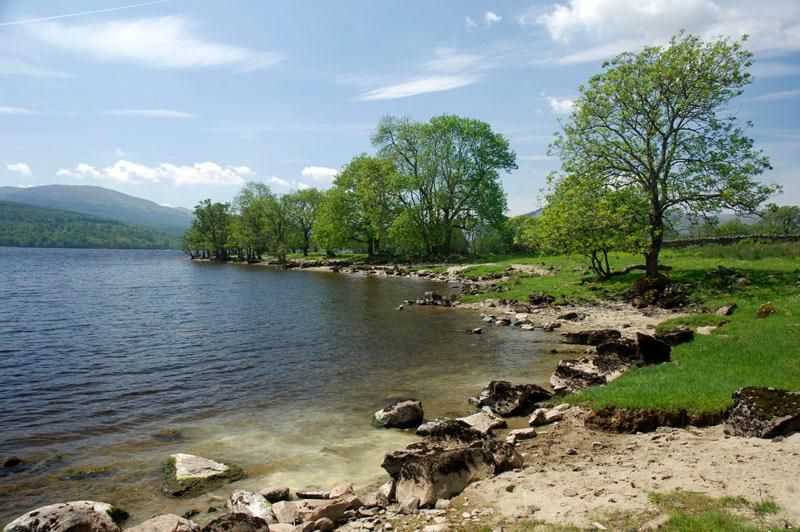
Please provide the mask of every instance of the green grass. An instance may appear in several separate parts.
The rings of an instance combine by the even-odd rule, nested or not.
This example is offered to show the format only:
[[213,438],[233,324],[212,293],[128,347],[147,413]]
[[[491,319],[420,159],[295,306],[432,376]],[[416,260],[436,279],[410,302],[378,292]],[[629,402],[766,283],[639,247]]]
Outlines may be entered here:
[[[673,266],[669,274],[673,281],[688,285],[691,289],[689,316],[677,318],[661,325],[661,329],[683,324],[696,327],[728,322],[709,336],[696,335],[695,341],[674,348],[671,363],[642,368],[629,372],[607,386],[591,388],[565,399],[570,402],[598,408],[609,406],[634,408],[685,409],[692,413],[716,412],[729,407],[732,391],[741,386],[772,386],[800,390],[800,357],[797,352],[797,340],[800,334],[800,244],[777,244],[745,243],[730,247],[720,246],[663,251],[662,264]],[[502,297],[527,301],[528,294],[542,292],[555,296],[557,303],[575,303],[606,299],[622,299],[624,294],[643,273],[639,270],[602,281],[591,279],[585,274],[585,266],[579,258],[514,256],[495,260],[493,265],[471,268],[467,273],[504,271],[512,264],[533,264],[554,268],[554,275],[515,274],[511,280],[500,283],[502,291],[463,297],[464,301],[476,301],[494,297]],[[747,283],[729,282],[714,275],[720,265],[746,276]],[[614,269],[641,263],[641,257],[615,253],[611,258]],[[755,316],[760,304],[772,302],[779,312],[763,320]],[[732,316],[720,317],[713,313],[717,308],[732,302],[739,306]]]
[[[327,254],[320,252],[310,252],[306,257],[301,253],[293,253],[287,254],[287,259],[294,260],[318,260],[327,258]],[[350,254],[337,254],[334,259],[345,260],[363,260],[367,258],[367,254],[357,253]]]

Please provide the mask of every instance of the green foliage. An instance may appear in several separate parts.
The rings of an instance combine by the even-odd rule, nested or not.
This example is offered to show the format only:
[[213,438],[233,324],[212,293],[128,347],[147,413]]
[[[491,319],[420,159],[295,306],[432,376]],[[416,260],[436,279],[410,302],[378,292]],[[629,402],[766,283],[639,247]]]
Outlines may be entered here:
[[226,203],[212,202],[209,198],[197,204],[194,211],[196,218],[186,235],[185,241],[189,249],[207,249],[216,259],[227,260],[229,239],[231,235],[231,220],[230,205]]
[[179,244],[177,237],[147,228],[91,215],[11,202],[0,202],[0,246],[39,247],[96,248],[150,249],[176,249]]
[[754,231],[769,234],[800,234],[800,206],[780,206],[773,204],[769,204],[761,214],[761,219],[755,224]]
[[582,86],[571,117],[551,145],[550,153],[560,157],[563,175],[585,178],[617,190],[627,190],[640,197],[646,207],[641,214],[650,242],[645,254],[648,275],[656,274],[664,229],[664,218],[670,210],[679,209],[692,214],[717,212],[724,208],[752,212],[779,187],[760,184],[754,178],[770,167],[768,158],[754,146],[735,116],[727,113],[731,100],[740,95],[752,78],[747,70],[751,63],[751,54],[743,48],[743,43],[722,39],[706,43],[698,37],[681,33],[672,38],[668,47],[647,47],[638,53],[624,53],[605,63],[603,72],[592,77],[587,86]]
[[401,212],[393,221],[393,235],[409,239],[418,238],[423,244],[425,253],[449,253],[452,249],[456,230],[470,231],[478,225],[485,224],[500,228],[505,222],[506,199],[499,180],[499,172],[517,168],[516,156],[503,136],[492,131],[489,125],[478,120],[451,115],[439,115],[425,123],[415,122],[408,118],[383,117],[372,139],[379,156],[391,162],[395,168],[394,187]]
[[323,194],[315,188],[307,188],[309,189],[300,190],[286,196],[288,210],[296,232],[299,236],[300,242],[300,246],[303,251],[304,256],[307,256],[311,245],[312,231],[318,217],[318,211],[322,202]]
[[608,254],[613,251],[641,252],[645,247],[646,231],[642,213],[646,208],[641,198],[627,189],[613,189],[601,180],[594,180],[586,176],[564,176],[551,180],[552,191],[547,198],[547,205],[531,230],[523,234],[528,247],[552,254],[578,254],[586,258],[589,268],[599,277],[607,277],[611,272]]

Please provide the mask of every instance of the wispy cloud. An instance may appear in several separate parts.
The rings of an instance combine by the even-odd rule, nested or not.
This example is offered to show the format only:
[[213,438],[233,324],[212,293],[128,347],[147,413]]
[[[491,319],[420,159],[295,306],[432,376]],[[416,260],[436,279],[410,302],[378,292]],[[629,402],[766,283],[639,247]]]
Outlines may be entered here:
[[484,14],[484,23],[488,26],[501,22],[502,17],[496,13],[492,11],[485,11]]
[[471,74],[458,74],[454,75],[444,75],[424,77],[387,86],[365,92],[356,99],[366,101],[387,100],[408,97],[428,93],[445,91],[473,84],[481,78],[480,76]]
[[88,55],[96,60],[133,62],[160,68],[196,68],[222,66],[231,66],[241,71],[246,71],[272,67],[282,61],[282,55],[269,51],[263,51],[206,40],[195,33],[196,24],[184,16],[164,16],[138,19],[76,25],[69,25],[58,22],[44,22],[30,25],[29,32],[33,37],[62,49]]
[[154,1],[110,8],[101,9],[64,14],[14,21],[0,22],[0,26],[12,26],[61,19],[89,15],[106,13],[125,10],[170,2],[173,0],[154,0]]
[[124,116],[129,116],[153,118],[169,118],[180,119],[191,118],[195,116],[193,114],[181,111],[169,109],[124,109],[120,110],[112,110],[103,112],[106,114]]
[[22,107],[18,107],[0,106],[0,114],[15,115],[41,115],[42,113],[38,111]]
[[28,164],[20,162],[21,163],[6,163],[6,168],[11,171],[15,172],[27,177],[32,175],[32,171]]
[[473,31],[472,30],[477,28],[479,26],[478,25],[475,21],[475,20],[468,16],[465,19],[465,27],[466,27],[468,31]]
[[117,147],[116,149],[115,147],[115,155],[119,156],[121,157],[126,155],[126,154],[121,148]]
[[55,175],[79,178],[87,178],[102,179],[131,184],[156,183],[164,181],[171,182],[175,185],[196,185],[239,186],[244,184],[246,178],[254,176],[254,171],[247,166],[223,166],[213,162],[204,162],[191,165],[177,165],[170,163],[161,163],[154,166],[150,166],[120,159],[115,164],[100,170],[91,165],[84,163],[78,164],[74,170],[60,169]]
[[780,101],[793,99],[800,98],[800,90],[786,90],[784,91],[780,91],[768,93],[748,98],[748,101]]
[[326,167],[316,166],[310,166],[302,169],[301,175],[305,177],[311,177],[314,181],[323,182],[331,182],[339,172],[335,169]]

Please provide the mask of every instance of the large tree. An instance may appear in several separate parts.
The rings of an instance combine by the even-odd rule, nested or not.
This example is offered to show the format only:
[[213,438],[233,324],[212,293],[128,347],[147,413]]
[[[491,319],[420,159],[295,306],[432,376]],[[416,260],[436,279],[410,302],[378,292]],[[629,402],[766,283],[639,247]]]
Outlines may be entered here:
[[286,196],[290,216],[300,238],[301,247],[303,251],[303,255],[307,257],[311,242],[312,230],[317,218],[320,205],[322,201],[322,193],[315,188],[310,188],[297,191]]
[[248,182],[240,191],[234,199],[234,205],[238,213],[236,228],[239,239],[244,247],[246,258],[249,262],[258,261],[268,244],[266,234],[266,209],[270,200],[272,193],[267,185],[257,182]]
[[770,167],[768,159],[745,133],[743,126],[731,112],[730,104],[750,82],[751,53],[743,48],[744,40],[732,42],[724,39],[706,43],[698,37],[680,33],[665,47],[648,47],[637,53],[624,53],[605,63],[602,72],[592,77],[586,87],[582,85],[571,116],[551,146],[550,153],[560,157],[562,174],[572,179],[584,176],[610,189],[631,191],[645,200],[648,244],[644,252],[647,276],[656,275],[665,226],[665,216],[670,210],[679,209],[691,214],[708,214],[725,209],[752,212],[778,188],[759,183],[754,178]]
[[322,244],[327,248],[333,249],[346,246],[353,242],[365,245],[370,256],[380,253],[392,223],[396,215],[396,197],[393,189],[395,174],[394,166],[390,161],[362,154],[353,158],[336,177],[333,187],[328,191],[320,208],[320,214],[315,230]]
[[423,124],[407,118],[383,117],[372,139],[380,157],[392,162],[397,172],[396,183],[397,199],[403,211],[395,223],[410,224],[428,253],[447,253],[451,251],[455,229],[471,229],[481,223],[502,227],[505,221],[506,199],[499,178],[499,172],[517,168],[515,154],[504,137],[492,131],[490,126],[482,121],[451,115],[440,115]]
[[212,202],[209,198],[196,205],[194,210],[195,218],[188,234],[191,241],[202,244],[216,260],[228,260],[228,242],[230,234],[231,222],[230,205],[226,203]]

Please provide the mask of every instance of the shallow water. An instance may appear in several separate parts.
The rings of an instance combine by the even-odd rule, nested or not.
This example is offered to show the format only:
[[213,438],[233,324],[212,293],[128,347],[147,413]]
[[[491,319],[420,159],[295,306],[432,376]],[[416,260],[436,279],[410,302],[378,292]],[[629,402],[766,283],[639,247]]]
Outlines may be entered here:
[[[490,327],[480,336],[463,332],[480,324],[476,311],[413,306],[398,312],[397,303],[433,288],[446,291],[450,288],[421,280],[367,277],[191,262],[171,251],[0,249],[0,457],[20,456],[29,464],[0,478],[0,524],[37,506],[66,500],[91,499],[112,502],[130,511],[134,523],[157,513],[221,507],[233,489],[258,489],[279,483],[296,488],[328,488],[344,480],[364,489],[386,480],[380,465],[383,453],[415,440],[411,433],[371,428],[371,413],[395,398],[412,396],[422,400],[427,418],[472,413],[466,399],[494,378],[543,383],[556,364],[546,334]],[[242,466],[248,478],[193,499],[173,499],[160,495],[161,470],[169,453],[189,452]]]

